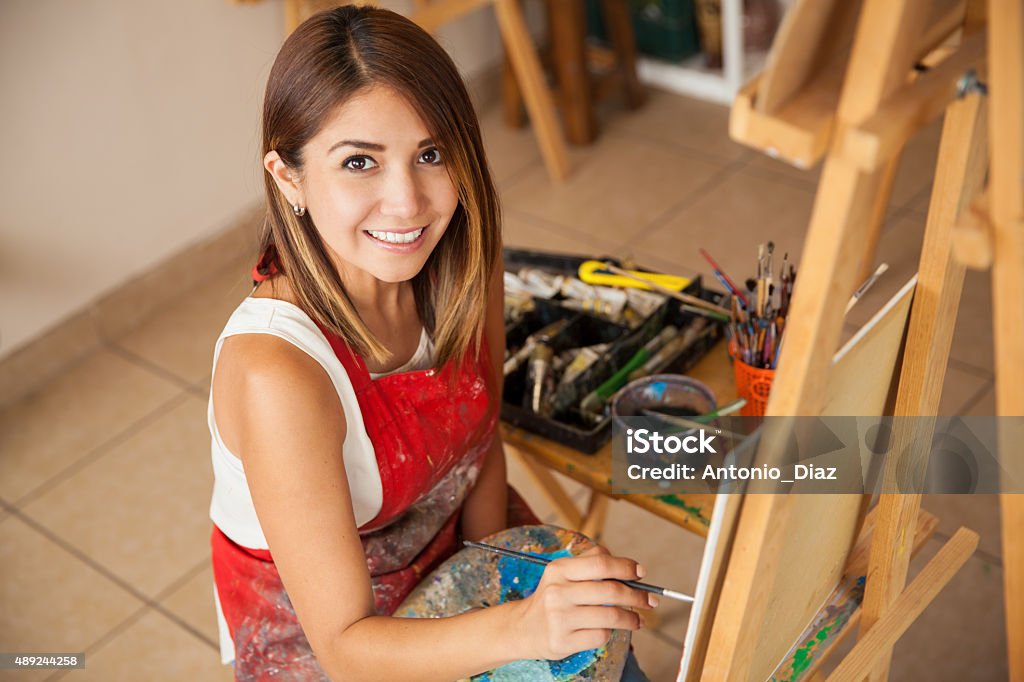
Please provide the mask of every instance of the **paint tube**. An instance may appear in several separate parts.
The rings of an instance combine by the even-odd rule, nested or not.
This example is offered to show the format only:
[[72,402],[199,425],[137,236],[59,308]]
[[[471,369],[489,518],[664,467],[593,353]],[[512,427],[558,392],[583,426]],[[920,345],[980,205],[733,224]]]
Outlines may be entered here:
[[626,290],[629,307],[636,311],[642,318],[648,317],[656,311],[666,300],[665,296],[654,292],[633,288]]
[[585,372],[607,351],[611,344],[605,343],[582,348],[578,352],[568,365],[559,382],[559,387],[565,386],[571,383]]
[[562,284],[564,280],[564,276],[558,275],[534,268],[524,268],[518,272],[519,279],[525,283],[532,293],[536,296],[549,299],[554,297],[560,292]]
[[598,298],[584,300],[570,299],[561,302],[561,305],[566,308],[577,311],[591,313],[615,323],[621,324],[623,321],[621,313],[621,309],[617,309],[612,304]]
[[564,330],[569,323],[569,319],[560,319],[546,326],[528,337],[520,348],[505,361],[503,368],[503,373],[506,378],[517,370],[530,356],[538,343],[547,343]]
[[573,277],[566,277],[563,282],[561,288],[561,294],[567,298],[585,300],[599,297],[595,287],[585,283],[578,279]]
[[645,318],[632,307],[626,307],[622,312],[620,324],[623,324],[630,329],[636,329],[641,326]]
[[593,313],[617,324],[626,323],[622,316],[628,300],[626,292],[612,287],[594,286],[587,284],[576,278],[568,277],[562,282],[561,293],[567,299],[561,303],[566,308],[583,312]]
[[559,376],[565,369],[571,361],[572,357],[573,356],[563,353],[554,356],[551,362],[551,369],[552,377],[555,378]]
[[629,298],[624,290],[611,287],[589,285],[576,278],[566,277],[563,282],[561,288],[562,295],[569,299],[585,302],[595,309],[599,309],[611,316],[618,315],[626,305]]
[[711,332],[712,328],[708,326],[706,318],[696,318],[687,328],[685,332],[677,335],[668,342],[659,350],[640,368],[630,373],[628,379],[631,381],[663,371],[678,354],[683,352],[697,341]]
[[534,349],[535,343],[532,339],[528,338],[518,350],[505,360],[503,367],[503,373],[506,378],[517,370],[521,364],[528,358]]
[[506,295],[515,294],[523,294],[532,296],[532,293],[526,283],[513,273],[505,271],[503,275],[504,290]]
[[553,351],[549,346],[543,343],[537,343],[530,356],[529,374],[527,384],[527,390],[524,397],[528,403],[528,408],[538,415],[546,416],[550,415],[550,406],[548,398],[554,383],[551,365],[553,358]]
[[506,290],[504,297],[504,317],[506,325],[513,324],[521,319],[527,313],[533,310],[535,306],[533,297],[530,293],[523,291],[511,292]]

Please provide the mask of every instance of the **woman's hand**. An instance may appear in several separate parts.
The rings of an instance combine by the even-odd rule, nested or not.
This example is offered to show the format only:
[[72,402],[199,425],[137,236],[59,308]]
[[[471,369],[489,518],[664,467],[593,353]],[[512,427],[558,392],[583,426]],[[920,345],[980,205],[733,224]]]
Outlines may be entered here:
[[612,556],[602,547],[593,547],[579,556],[554,560],[546,568],[536,591],[529,597],[516,603],[520,608],[519,630],[527,644],[528,658],[561,659],[578,652],[602,646],[610,639],[612,629],[638,630],[641,624],[639,615],[630,609],[648,609],[657,605],[657,597],[612,580],[635,580],[643,577],[645,570],[632,559]]

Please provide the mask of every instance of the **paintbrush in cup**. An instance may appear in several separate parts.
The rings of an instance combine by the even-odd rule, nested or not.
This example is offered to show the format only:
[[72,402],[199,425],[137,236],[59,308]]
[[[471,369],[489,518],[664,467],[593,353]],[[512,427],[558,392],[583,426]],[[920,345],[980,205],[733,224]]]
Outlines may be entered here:
[[[667,413],[655,408],[645,408],[641,410],[643,415],[684,430],[706,429],[714,419],[732,414],[746,405],[746,400],[741,398],[716,410],[703,415],[688,417]],[[716,432],[741,440],[745,439],[747,435],[734,432],[715,426]]]
[[[532,555],[527,553],[486,544],[467,540],[462,542],[466,546],[498,554],[507,557],[521,560],[538,565],[545,566],[550,563],[553,559]],[[684,602],[694,602],[694,597],[662,587],[647,584],[631,580],[613,579],[632,588]]]
[[659,418],[663,418],[667,421],[679,420],[680,424],[692,427],[695,423],[699,425],[706,425],[718,417],[730,415],[744,407],[747,402],[745,398],[740,398],[722,407],[705,414],[694,416],[683,420],[680,415],[660,411],[656,408],[646,408],[642,410],[644,415]]

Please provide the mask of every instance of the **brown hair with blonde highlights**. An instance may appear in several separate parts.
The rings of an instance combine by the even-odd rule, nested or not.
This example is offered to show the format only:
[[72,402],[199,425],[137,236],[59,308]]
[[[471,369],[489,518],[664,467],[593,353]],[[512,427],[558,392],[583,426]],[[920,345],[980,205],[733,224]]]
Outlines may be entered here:
[[[348,5],[316,14],[299,26],[284,43],[272,68],[266,88],[263,111],[263,156],[274,149],[291,171],[302,177],[304,145],[320,131],[332,111],[362,90],[377,85],[387,85],[405,97],[423,121],[439,149],[458,192],[459,204],[443,236],[412,283],[418,314],[435,344],[435,367],[461,358],[480,341],[483,326],[489,279],[501,256],[499,201],[487,165],[477,117],[455,64],[433,38],[410,20],[388,10]],[[261,239],[261,263],[271,262],[286,275],[301,307],[310,317],[341,337],[356,353],[382,363],[390,355],[359,317],[309,213],[297,217],[268,172],[265,176],[267,219]]]

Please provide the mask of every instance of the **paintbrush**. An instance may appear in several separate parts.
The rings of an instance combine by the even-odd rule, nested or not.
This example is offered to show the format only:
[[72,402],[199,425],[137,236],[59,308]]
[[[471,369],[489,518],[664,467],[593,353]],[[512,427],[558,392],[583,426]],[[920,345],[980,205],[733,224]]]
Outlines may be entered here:
[[[747,401],[745,398],[740,398],[718,409],[712,411],[686,420],[687,425],[694,422],[703,424],[707,424],[718,417],[730,415],[739,410],[746,405]],[[660,418],[665,418],[669,421],[681,418],[677,415],[660,412],[655,409],[648,408],[643,410],[644,414],[648,416],[654,416]]]
[[875,282],[879,277],[887,271],[888,267],[887,263],[881,263],[875,271],[854,293],[848,302],[845,313],[850,311],[850,310]]
[[711,266],[714,274],[719,280],[733,296],[738,297],[745,307],[749,309],[750,304],[748,299],[738,288],[734,283],[705,249],[700,248],[699,252]]
[[730,311],[720,306],[695,296],[665,288],[654,281],[637,275],[632,272],[621,269],[609,262],[604,262],[603,267],[614,274],[634,280],[645,284],[653,290],[664,295],[672,297],[682,302],[706,309],[724,315],[729,315]]
[[699,307],[684,303],[679,305],[681,310],[713,319],[722,322],[730,322],[730,316],[725,314],[716,312]]
[[[545,566],[550,563],[552,559],[536,556],[520,551],[502,548],[482,543],[465,540],[463,544],[468,547],[484,550],[504,556],[519,559],[533,564]],[[632,588],[684,602],[694,602],[694,597],[662,587],[647,584],[631,580],[613,579]]]
[[[704,429],[709,427],[709,422],[718,417],[732,414],[746,405],[746,399],[740,398],[718,410],[702,415],[689,418],[662,412],[656,409],[645,408],[640,411],[644,416],[655,419],[683,430],[691,431],[695,429]],[[734,432],[715,426],[716,432],[740,440],[746,439],[747,435]]]
[[[670,430],[659,429],[659,432],[666,435],[684,433],[689,433],[696,430],[709,428],[709,425],[687,419],[683,417],[676,417],[646,409],[642,411],[649,417],[670,425]],[[714,427],[716,434],[732,438],[738,442],[747,439],[749,434],[739,433],[716,427]]]

